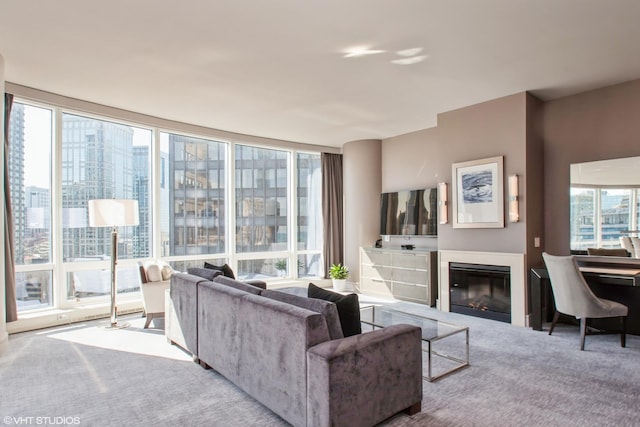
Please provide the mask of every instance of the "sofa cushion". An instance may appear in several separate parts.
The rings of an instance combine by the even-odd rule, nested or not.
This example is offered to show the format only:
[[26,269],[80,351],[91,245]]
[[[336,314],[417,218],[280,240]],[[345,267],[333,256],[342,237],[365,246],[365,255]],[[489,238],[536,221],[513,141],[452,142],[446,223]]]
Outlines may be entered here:
[[191,267],[187,269],[187,273],[190,274],[195,275],[210,281],[213,281],[214,278],[223,274],[221,271],[196,267]]
[[308,289],[308,297],[330,301],[335,303],[337,308],[344,337],[360,334],[362,330],[360,320],[360,311],[358,295],[354,293],[345,295],[326,290],[310,283]]
[[250,293],[258,295],[262,292],[262,289],[258,287],[232,279],[223,275],[217,275],[213,281],[220,284],[228,286]]
[[233,271],[229,265],[225,263],[225,264],[221,266],[217,266],[213,264],[206,262],[204,262],[204,268],[222,271],[223,275],[232,279],[236,279]]
[[[263,297],[287,303],[322,314],[325,318],[329,332],[330,339],[338,339],[344,337],[336,304],[332,302],[314,298],[310,298],[276,290],[266,290],[261,293]],[[306,292],[305,288],[299,288]]]

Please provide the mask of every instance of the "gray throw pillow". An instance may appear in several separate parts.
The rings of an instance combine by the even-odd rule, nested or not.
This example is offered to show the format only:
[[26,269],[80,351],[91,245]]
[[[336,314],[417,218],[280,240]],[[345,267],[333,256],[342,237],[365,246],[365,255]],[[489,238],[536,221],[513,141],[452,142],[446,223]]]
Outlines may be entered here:
[[225,263],[225,264],[221,266],[217,266],[207,262],[204,262],[204,268],[209,269],[221,271],[223,275],[232,279],[236,279],[233,271],[229,265]]

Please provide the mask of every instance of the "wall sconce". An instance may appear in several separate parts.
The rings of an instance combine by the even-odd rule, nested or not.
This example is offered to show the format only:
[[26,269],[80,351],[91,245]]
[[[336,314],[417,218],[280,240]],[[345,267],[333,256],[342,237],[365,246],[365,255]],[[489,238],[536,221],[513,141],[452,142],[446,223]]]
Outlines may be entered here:
[[440,224],[448,224],[448,202],[447,183],[441,182],[443,183],[438,183],[438,195],[439,199],[438,203],[439,207],[438,214]]
[[519,195],[518,186],[518,175],[514,174],[508,176],[508,213],[510,222],[514,223],[519,221],[519,206],[518,199]]

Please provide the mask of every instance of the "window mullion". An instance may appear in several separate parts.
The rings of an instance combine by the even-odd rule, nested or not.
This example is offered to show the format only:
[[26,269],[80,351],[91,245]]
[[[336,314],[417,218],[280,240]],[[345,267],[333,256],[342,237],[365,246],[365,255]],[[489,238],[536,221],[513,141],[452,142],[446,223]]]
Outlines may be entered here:
[[289,230],[288,236],[288,246],[291,254],[289,258],[290,274],[292,278],[298,278],[298,270],[297,266],[298,254],[297,252],[298,246],[298,168],[297,153],[293,151],[289,153],[289,163],[288,184],[289,192],[288,196],[289,200],[288,226]]

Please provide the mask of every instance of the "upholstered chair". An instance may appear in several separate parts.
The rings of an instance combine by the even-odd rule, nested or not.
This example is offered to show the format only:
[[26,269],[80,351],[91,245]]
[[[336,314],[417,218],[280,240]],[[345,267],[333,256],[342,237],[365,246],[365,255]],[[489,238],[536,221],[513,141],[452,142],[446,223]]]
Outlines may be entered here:
[[556,309],[549,333],[550,336],[561,313],[579,318],[581,337],[580,349],[584,351],[585,337],[587,330],[588,319],[599,318],[620,317],[621,327],[621,346],[625,348],[626,334],[626,321],[629,309],[624,304],[596,297],[590,288],[579,269],[574,256],[554,256],[543,252],[543,256],[548,272],[555,301]]
[[623,248],[628,251],[631,257],[635,257],[635,252],[633,244],[631,238],[628,236],[620,236],[619,238],[622,249]]
[[164,317],[165,307],[165,290],[169,288],[170,284],[170,278],[173,273],[173,269],[166,263],[162,261],[152,261],[150,260],[143,263],[138,263],[139,267],[141,285],[140,285],[142,296],[144,310],[146,317],[144,328],[148,328],[153,318]]
[[640,237],[632,236],[630,238],[633,248],[632,256],[635,258],[640,258]]

